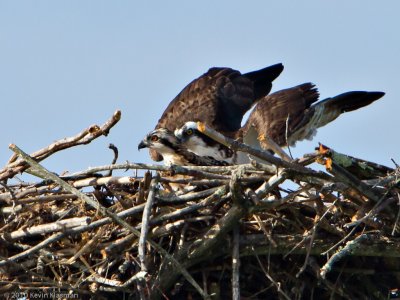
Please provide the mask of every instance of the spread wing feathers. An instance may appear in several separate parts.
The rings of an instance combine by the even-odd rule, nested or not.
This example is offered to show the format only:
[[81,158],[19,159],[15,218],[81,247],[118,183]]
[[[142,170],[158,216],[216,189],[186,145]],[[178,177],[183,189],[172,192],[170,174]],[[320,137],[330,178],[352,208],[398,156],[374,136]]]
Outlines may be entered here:
[[311,108],[315,111],[314,114],[320,110],[322,110],[322,114],[318,117],[316,125],[317,127],[321,127],[332,121],[338,117],[341,113],[353,111],[368,105],[381,98],[386,93],[380,92],[352,91],[350,91],[324,100],[319,102]]
[[334,97],[325,99],[315,104],[305,111],[302,121],[290,133],[289,140],[289,144],[293,145],[296,141],[300,141],[304,139],[311,139],[316,133],[317,129],[331,122],[337,118],[343,113],[353,111],[368,105],[381,98],[385,93],[381,92],[351,91],[338,95]]
[[[244,74],[230,68],[211,68],[204,74],[191,82],[173,99],[164,112],[158,122],[156,128],[165,128],[171,131],[181,127],[188,121],[200,121],[205,123],[217,130],[228,135],[233,135],[236,131],[240,129],[243,116],[253,105],[258,99],[268,94],[272,86],[272,81],[283,71],[283,64],[277,64],[257,71]],[[150,154],[153,160],[158,161],[162,160],[162,156],[151,149]]]
[[[280,91],[270,95],[261,100],[250,116],[248,121],[243,128],[240,134],[242,138],[254,141],[254,135],[250,139],[247,135],[252,135],[257,134],[257,137],[264,135],[268,136],[281,146],[293,145],[298,141],[305,139],[312,139],[318,128],[323,126],[334,120],[342,113],[352,111],[368,105],[382,97],[384,92],[376,92],[356,91],[344,93],[315,103],[318,99],[319,95],[317,90],[314,85],[310,83],[306,83],[289,89]],[[260,145],[263,146],[263,140]],[[263,148],[267,148],[266,144]]]
[[258,100],[267,95],[271,91],[272,87],[272,83],[280,74],[284,68],[282,64],[277,64],[255,71],[250,72],[243,75],[245,77],[249,79],[253,82],[254,87],[254,96],[256,100]]
[[286,132],[290,135],[304,120],[304,112],[308,110],[312,104],[318,100],[319,94],[313,83],[305,83],[298,86],[276,92],[263,98],[257,105],[250,115],[248,120],[238,135],[246,141],[251,139],[254,144],[254,138],[246,136],[255,133],[259,136],[266,135],[281,146],[286,144]]

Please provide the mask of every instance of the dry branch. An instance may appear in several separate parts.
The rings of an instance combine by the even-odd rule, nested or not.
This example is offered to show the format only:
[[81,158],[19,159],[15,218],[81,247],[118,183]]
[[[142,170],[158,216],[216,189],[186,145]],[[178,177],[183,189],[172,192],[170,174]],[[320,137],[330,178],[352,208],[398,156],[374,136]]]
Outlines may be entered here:
[[75,218],[60,220],[53,223],[46,224],[42,224],[35,226],[29,227],[31,228],[21,229],[10,233],[10,234],[6,233],[4,236],[5,239],[10,240],[15,240],[23,238],[30,237],[43,234],[66,230],[66,229],[75,227],[88,225],[90,222],[90,218],[86,217],[81,218]]
[[[109,120],[101,126],[93,125],[73,137],[67,138],[57,141],[46,147],[33,153],[31,156],[33,158],[37,161],[40,161],[61,150],[80,145],[89,143],[93,140],[103,135],[107,136],[111,128],[120,120],[121,116],[121,111],[117,110]],[[0,181],[7,179],[12,177],[20,172],[24,171],[28,166],[23,160],[17,160],[17,156],[13,155],[10,159],[6,167],[0,170]]]
[[[101,127],[93,127],[72,138],[59,141],[29,157],[15,146],[10,146],[22,159],[14,157],[0,173],[2,180],[0,191],[0,293],[4,293],[23,289],[54,288],[78,293],[82,299],[99,298],[151,299],[170,298],[208,298],[212,294],[215,299],[264,298],[308,299],[317,296],[322,299],[338,297],[360,299],[391,294],[400,284],[400,242],[398,232],[400,182],[398,171],[335,151],[325,146],[292,161],[282,153],[286,161],[227,138],[205,127],[205,132],[233,149],[249,153],[264,160],[266,164],[255,162],[238,166],[167,166],[132,163],[113,164],[95,167],[66,176],[59,176],[41,167],[37,162],[56,152],[106,134],[119,118],[117,114]],[[38,182],[9,184],[5,181],[20,171],[27,172],[28,168],[41,178]],[[185,185],[185,189],[177,192],[168,191],[162,187],[170,182]],[[312,162],[324,163],[328,172],[316,171]],[[135,170],[152,170],[140,177]],[[129,174],[119,174],[132,169]]]

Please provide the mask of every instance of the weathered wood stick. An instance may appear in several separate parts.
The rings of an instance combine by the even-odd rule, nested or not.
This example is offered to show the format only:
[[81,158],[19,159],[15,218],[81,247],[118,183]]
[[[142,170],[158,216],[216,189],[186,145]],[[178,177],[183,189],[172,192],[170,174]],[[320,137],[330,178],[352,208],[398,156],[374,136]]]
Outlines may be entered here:
[[49,233],[66,230],[66,229],[81,226],[87,225],[91,222],[89,217],[82,217],[80,218],[73,218],[61,220],[52,223],[44,224],[39,225],[28,228],[21,229],[10,233],[4,233],[4,237],[9,240],[15,240],[23,238],[28,237]]
[[197,192],[192,192],[177,196],[175,195],[170,196],[166,196],[156,195],[156,198],[162,202],[171,203],[179,203],[202,199],[211,195],[223,187],[224,186],[217,186],[219,187],[215,187]]
[[86,253],[94,249],[94,248],[97,244],[98,241],[104,233],[104,228],[102,228],[96,232],[94,236],[77,251],[75,251],[74,255],[66,261],[66,264],[72,265],[77,259]]
[[[77,172],[70,175],[70,177],[75,176],[81,176],[100,172],[104,171],[115,170],[127,170],[131,169],[144,170],[167,171],[177,173],[175,174],[189,175],[208,174],[206,173],[202,173],[190,172],[193,171],[202,171],[212,173],[224,173],[229,172],[238,166],[175,166],[177,165],[172,166],[158,165],[153,164],[135,163],[126,162],[122,164],[108,165],[93,167],[89,168],[86,170]],[[250,167],[252,165],[247,165]]]
[[147,272],[148,270],[145,260],[145,251],[147,236],[149,229],[149,221],[154,200],[155,200],[156,188],[159,180],[159,176],[157,176],[152,179],[147,200],[145,203],[145,207],[143,211],[141,227],[141,233],[139,239],[138,252],[141,268],[141,270]]
[[[251,256],[255,253],[262,255],[283,255],[287,253],[296,245],[304,239],[303,234],[274,234],[274,239],[277,244],[277,247],[270,247],[270,242],[266,239],[264,234],[249,234],[251,235],[242,236],[240,242],[240,256]],[[387,257],[400,258],[400,242],[399,238],[394,238],[390,239],[382,237],[378,234],[370,233],[368,238],[362,240],[357,242],[362,247],[356,247],[346,254],[353,256],[366,256]],[[310,255],[325,256],[326,249],[332,246],[339,239],[336,237],[322,238],[317,236],[314,240]],[[306,254],[308,250],[307,245],[303,244],[291,253],[293,254],[302,255]],[[219,253],[214,253],[217,255],[229,255],[231,252],[231,246],[221,247],[221,248]],[[385,248],[385,252],[381,250]]]
[[292,158],[276,143],[270,137],[266,135],[262,135],[258,137],[258,141],[259,140],[261,145],[264,150],[270,149],[284,160],[289,162],[292,161]]
[[344,154],[337,152],[325,145],[319,143],[318,153],[324,157],[330,158],[334,162],[339,166],[345,169],[352,174],[356,176],[361,180],[370,179],[374,178],[387,176],[389,174],[394,172],[394,169],[378,164],[368,161],[357,158]]
[[232,258],[232,299],[235,300],[240,300],[240,251],[239,244],[240,238],[239,225],[238,225],[234,228],[232,236],[233,235],[232,241],[233,239]]
[[339,261],[341,259],[346,256],[351,254],[352,252],[356,252],[357,249],[364,247],[362,243],[366,241],[371,237],[367,234],[363,234],[353,240],[349,241],[342,249],[338,251],[330,257],[330,258],[320,270],[320,274],[322,278],[325,278],[327,273],[331,270],[335,262]]
[[71,184],[76,188],[81,188],[83,187],[94,186],[112,184],[130,184],[134,183],[137,179],[137,178],[129,176],[117,177],[119,176],[116,176],[112,177],[106,177],[98,178],[94,177],[75,181]]
[[[40,150],[35,152],[31,155],[36,161],[40,161],[61,150],[80,145],[89,143],[93,140],[103,135],[107,135],[112,127],[120,120],[121,116],[121,111],[117,110],[110,119],[105,122],[102,126],[94,125],[84,130],[76,136],[59,140],[44,148]],[[12,177],[20,172],[24,171],[29,165],[22,160],[16,160],[17,156],[15,155],[10,158],[9,162],[6,167],[0,170],[0,181],[7,179]]]

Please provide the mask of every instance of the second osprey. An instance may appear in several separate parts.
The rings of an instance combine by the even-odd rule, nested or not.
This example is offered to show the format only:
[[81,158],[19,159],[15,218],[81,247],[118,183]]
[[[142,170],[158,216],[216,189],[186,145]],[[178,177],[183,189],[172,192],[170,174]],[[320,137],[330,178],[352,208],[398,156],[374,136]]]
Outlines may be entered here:
[[[261,147],[268,151],[268,146],[259,141],[260,135],[268,136],[280,146],[293,145],[297,140],[310,139],[315,135],[317,128],[321,127],[337,118],[340,114],[366,106],[383,96],[384,92],[375,92],[357,91],[349,92],[317,102],[319,93],[313,84],[307,83],[268,95],[272,87],[272,81],[277,78],[283,69],[283,64],[277,64],[260,70],[242,74],[238,71],[228,68],[212,68],[207,72],[187,85],[170,103],[159,120],[154,131],[150,132],[139,145],[139,149],[149,147],[152,160],[159,161],[164,159],[164,163],[183,165],[197,164],[216,165],[244,163],[248,162],[248,157],[242,153],[237,153],[202,134],[197,129],[196,122],[200,121],[229,137],[237,139],[255,147]],[[245,125],[240,127],[244,114],[255,105],[256,105]]]

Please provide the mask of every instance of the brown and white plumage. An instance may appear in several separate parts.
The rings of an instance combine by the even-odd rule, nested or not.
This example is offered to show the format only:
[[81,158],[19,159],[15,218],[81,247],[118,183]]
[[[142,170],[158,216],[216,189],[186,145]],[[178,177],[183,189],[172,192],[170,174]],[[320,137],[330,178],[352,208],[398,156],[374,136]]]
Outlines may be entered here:
[[[205,157],[199,156],[187,150],[172,132],[164,128],[159,128],[148,133],[143,140],[139,143],[138,148],[139,149],[147,148],[156,150],[163,155],[165,165],[169,166],[174,165],[187,165],[214,166],[220,166],[227,165],[227,163],[223,161],[219,161],[211,157]],[[187,176],[179,174],[177,175],[172,175],[168,172],[162,172],[163,179],[169,179],[173,182],[166,183],[162,183],[165,189],[176,192],[185,190],[187,184],[173,183],[177,180],[191,178]]]
[[[383,92],[373,92],[357,91],[349,92],[318,102],[319,94],[313,83],[305,83],[298,86],[276,92],[266,96],[259,100],[244,126],[235,133],[234,138],[254,147],[270,150],[270,144],[261,136],[267,136],[280,146],[294,145],[298,141],[305,139],[311,139],[316,133],[317,129],[336,119],[341,113],[352,111],[370,104],[383,96]],[[193,122],[187,122],[180,129],[175,130],[175,134],[186,148],[198,155],[214,157],[220,161],[225,161],[232,164],[249,162],[249,158],[244,153],[235,152],[224,146],[212,141],[205,135],[197,130],[197,124]]]
[[384,92],[351,91],[334,97],[328,98],[318,102],[319,93],[312,83],[306,83],[295,87],[277,92],[267,96],[260,101],[250,115],[248,120],[239,133],[244,140],[249,139],[250,132],[256,133],[258,137],[264,135],[269,137],[276,143],[281,146],[293,145],[298,141],[306,139],[311,139],[315,136],[317,129],[333,121],[343,113],[353,111],[368,105],[384,96]]
[[212,166],[216,166],[227,165],[227,163],[223,161],[219,161],[212,157],[208,156],[200,156],[190,151],[188,151],[186,147],[181,144],[179,139],[174,135],[174,133],[164,128],[159,128],[148,133],[142,141],[138,144],[138,150],[145,148],[148,148],[156,151],[162,155],[164,159],[164,163],[169,166],[174,165],[193,165]]
[[[224,133],[229,136],[233,136],[240,129],[243,116],[258,100],[262,98],[270,92],[272,85],[272,81],[283,71],[283,64],[278,64],[256,71],[243,74],[236,70],[229,68],[211,68],[204,74],[191,82],[173,99],[164,112],[156,125],[156,129],[163,128],[173,131],[182,126],[188,121],[199,121],[204,122],[219,131]],[[162,156],[155,150],[151,149],[150,153],[153,160],[158,161],[162,160]]]
[[[241,152],[237,152],[215,141],[203,133],[198,130],[198,126],[196,122],[189,121],[184,124],[181,128],[175,130],[175,135],[183,146],[190,151],[200,156],[204,156],[211,157],[218,161],[222,161],[231,164],[239,164],[248,163],[249,159],[247,155]],[[237,131],[235,134],[239,133]]]
[[[336,119],[342,113],[355,110],[370,104],[383,96],[382,92],[353,91],[330,98],[318,102],[319,94],[313,83],[306,83],[268,95],[271,89],[272,82],[283,70],[281,63],[260,70],[244,74],[229,68],[212,68],[207,72],[187,85],[168,106],[156,125],[156,130],[163,129],[176,134],[178,147],[174,151],[185,151],[195,155],[195,160],[199,157],[213,158],[216,163],[223,162],[233,164],[248,162],[248,157],[242,153],[237,153],[209,138],[197,130],[196,122],[200,121],[225,135],[242,141],[252,146],[271,150],[265,140],[259,137],[268,137],[281,146],[293,145],[298,141],[305,139],[311,139],[316,133],[317,129]],[[149,147],[152,160],[159,161],[163,159],[163,151],[168,163],[172,163],[170,153],[156,147]],[[252,106],[256,105],[245,125],[241,127],[242,117]],[[177,160],[179,164],[183,163]]]
[[286,138],[286,132],[289,134],[303,122],[305,112],[310,108],[312,104],[318,101],[319,95],[318,91],[312,83],[306,83],[294,87],[276,92],[261,99],[250,115],[247,121],[237,135],[247,143],[254,145],[256,139],[261,135],[266,135],[276,143],[281,146],[285,144]]

